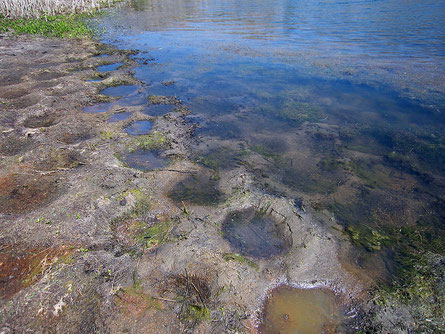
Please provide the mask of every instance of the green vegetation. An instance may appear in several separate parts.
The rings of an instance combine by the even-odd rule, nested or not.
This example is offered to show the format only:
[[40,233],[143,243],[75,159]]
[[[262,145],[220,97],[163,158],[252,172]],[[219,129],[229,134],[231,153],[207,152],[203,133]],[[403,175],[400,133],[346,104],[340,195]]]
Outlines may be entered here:
[[93,32],[83,21],[89,15],[85,14],[74,14],[70,15],[57,15],[51,16],[45,15],[38,18],[19,18],[15,19],[7,18],[1,15],[0,16],[0,32],[11,32],[18,35],[23,34],[40,35],[50,37],[69,38],[92,37]]
[[169,220],[157,223],[143,230],[142,234],[137,237],[139,241],[145,244],[148,248],[161,245],[169,241],[169,235],[173,229],[175,224],[172,220]]
[[259,270],[259,266],[254,262],[250,260],[246,257],[240,254],[236,253],[224,253],[223,255],[223,259],[227,261],[235,261],[241,264],[245,264],[254,269],[258,271]]
[[166,148],[168,146],[169,142],[169,141],[166,136],[162,133],[158,131],[154,131],[154,132],[147,135],[141,136],[137,136],[139,137],[135,139],[137,148],[141,149],[150,150]]
[[202,321],[209,321],[210,319],[210,309],[205,306],[195,305],[189,304],[185,304],[185,306],[182,311],[181,316],[181,320],[184,321],[190,321],[197,324],[201,322]]

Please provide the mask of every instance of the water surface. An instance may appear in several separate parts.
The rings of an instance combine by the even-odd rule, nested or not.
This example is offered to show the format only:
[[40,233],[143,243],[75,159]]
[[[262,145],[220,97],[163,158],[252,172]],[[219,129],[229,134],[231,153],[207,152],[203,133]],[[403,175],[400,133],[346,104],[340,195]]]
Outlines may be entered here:
[[[444,230],[445,212],[445,79],[445,2],[435,0],[400,1],[280,0],[265,1],[257,0],[199,1],[187,0],[132,0],[128,6],[110,10],[109,14],[97,19],[95,23],[106,29],[102,39],[119,47],[141,50],[135,57],[141,65],[135,69],[135,77],[148,84],[141,89],[141,96],[161,95],[178,97],[191,112],[187,119],[197,125],[191,156],[210,170],[209,176],[193,177],[176,186],[170,194],[177,199],[208,205],[220,202],[217,181],[208,181],[214,173],[243,166],[252,174],[256,186],[268,193],[295,199],[316,211],[329,212],[333,220],[343,225],[346,233],[364,253],[356,263],[362,263],[373,257],[381,257],[382,271],[392,271],[394,244],[390,239],[402,226],[426,232],[431,241]],[[148,106],[145,112],[153,116],[161,115],[168,110]],[[121,105],[136,103],[134,99],[123,100]],[[212,189],[204,193],[198,189]]]

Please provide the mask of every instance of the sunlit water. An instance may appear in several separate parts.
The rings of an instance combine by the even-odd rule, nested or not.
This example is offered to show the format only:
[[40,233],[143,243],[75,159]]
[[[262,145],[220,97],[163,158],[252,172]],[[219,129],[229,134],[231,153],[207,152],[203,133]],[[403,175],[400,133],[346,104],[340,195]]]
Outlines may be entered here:
[[[271,194],[284,195],[316,210],[327,212],[346,229],[347,233],[364,251],[354,263],[366,269],[367,258],[372,257],[372,266],[382,273],[379,279],[387,278],[393,265],[385,250],[385,240],[371,231],[384,226],[415,226],[420,220],[431,228],[443,231],[445,218],[444,192],[445,188],[445,79],[445,2],[436,0],[401,1],[279,0],[268,1],[254,0],[203,1],[187,0],[132,0],[129,5],[113,9],[93,23],[104,29],[103,40],[122,48],[140,50],[134,58],[141,64],[135,70],[135,77],[146,83],[135,95],[125,96],[119,102],[120,106],[144,104],[149,95],[177,96],[191,112],[187,120],[198,125],[192,159],[209,169],[219,171],[243,166],[251,172],[258,187]],[[194,200],[189,190],[202,187],[178,185],[172,193],[182,200]],[[155,116],[168,112],[167,106],[159,110],[147,105],[145,113]]]

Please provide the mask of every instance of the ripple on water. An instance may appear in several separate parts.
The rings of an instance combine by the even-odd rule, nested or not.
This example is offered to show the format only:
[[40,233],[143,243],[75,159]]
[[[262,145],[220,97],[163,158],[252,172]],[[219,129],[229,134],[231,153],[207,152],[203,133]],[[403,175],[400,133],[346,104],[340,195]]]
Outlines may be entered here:
[[150,131],[152,127],[152,122],[147,120],[144,120],[140,121],[136,121],[125,127],[125,132],[130,135],[134,136],[143,135],[147,134]]
[[344,316],[344,310],[337,298],[332,291],[325,289],[318,288],[306,289],[299,289],[288,286],[282,285],[273,290],[265,303],[263,310],[263,318],[258,328],[259,333],[264,334],[280,333],[299,334],[340,333],[344,332],[341,326]]
[[120,62],[119,63],[115,63],[111,64],[103,65],[97,67],[97,71],[100,72],[105,72],[112,71],[117,69],[124,64]]
[[125,155],[124,158],[125,163],[130,167],[144,171],[150,171],[158,169],[162,169],[168,165],[168,160],[161,157],[158,151],[152,150],[148,150],[141,149],[131,152]]

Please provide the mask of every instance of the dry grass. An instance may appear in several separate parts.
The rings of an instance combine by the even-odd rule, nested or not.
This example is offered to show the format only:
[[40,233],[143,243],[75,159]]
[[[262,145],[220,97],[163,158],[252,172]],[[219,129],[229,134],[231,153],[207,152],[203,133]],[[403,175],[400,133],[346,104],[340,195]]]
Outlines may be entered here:
[[70,14],[73,13],[87,12],[112,4],[116,0],[0,0],[0,15],[10,18],[36,18],[45,15]]

